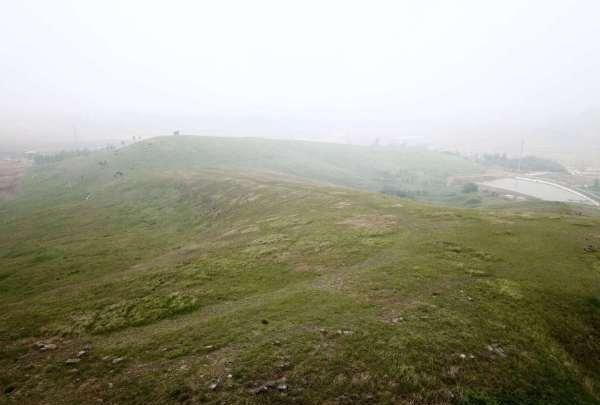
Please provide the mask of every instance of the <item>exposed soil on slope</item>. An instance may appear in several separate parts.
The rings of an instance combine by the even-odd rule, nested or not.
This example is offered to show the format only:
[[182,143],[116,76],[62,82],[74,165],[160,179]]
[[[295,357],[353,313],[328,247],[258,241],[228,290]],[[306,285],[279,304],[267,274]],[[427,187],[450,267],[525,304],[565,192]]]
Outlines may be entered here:
[[0,199],[7,199],[13,197],[18,191],[23,177],[27,168],[32,164],[26,160],[0,160]]

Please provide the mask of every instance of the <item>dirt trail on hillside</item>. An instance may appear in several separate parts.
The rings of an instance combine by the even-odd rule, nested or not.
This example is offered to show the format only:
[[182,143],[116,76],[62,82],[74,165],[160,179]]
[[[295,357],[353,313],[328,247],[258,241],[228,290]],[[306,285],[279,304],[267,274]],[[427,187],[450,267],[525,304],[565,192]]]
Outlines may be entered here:
[[27,168],[32,164],[26,160],[0,160],[0,200],[3,200],[11,198],[18,192],[22,180]]

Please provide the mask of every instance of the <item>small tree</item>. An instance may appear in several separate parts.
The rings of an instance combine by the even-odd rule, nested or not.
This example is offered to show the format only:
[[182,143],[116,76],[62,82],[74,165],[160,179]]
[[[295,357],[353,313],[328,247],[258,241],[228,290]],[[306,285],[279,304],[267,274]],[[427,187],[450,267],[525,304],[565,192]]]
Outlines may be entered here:
[[464,193],[473,193],[478,191],[479,189],[477,184],[470,182],[471,183],[467,183],[463,186],[462,191]]

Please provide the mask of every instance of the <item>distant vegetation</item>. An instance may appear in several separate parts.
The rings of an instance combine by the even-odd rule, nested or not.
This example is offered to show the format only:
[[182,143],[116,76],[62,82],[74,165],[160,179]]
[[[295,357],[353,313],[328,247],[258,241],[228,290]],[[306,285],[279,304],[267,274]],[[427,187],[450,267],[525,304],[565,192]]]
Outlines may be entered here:
[[430,194],[425,190],[406,190],[401,188],[397,186],[389,185],[384,185],[380,192],[389,195],[399,197],[416,199],[426,197]]
[[479,191],[479,188],[477,184],[470,182],[468,183],[467,183],[463,186],[462,191],[464,193],[473,193]]
[[81,150],[65,151],[61,151],[56,153],[46,154],[38,154],[33,156],[34,164],[38,165],[42,165],[59,162],[64,160],[69,159],[74,157],[87,156],[91,153],[88,149],[83,149]]
[[521,171],[529,172],[534,171],[561,172],[566,172],[566,169],[558,162],[548,159],[532,156],[526,156],[521,159],[519,158],[510,158],[505,155],[507,154],[484,154],[482,158],[479,161],[483,164],[489,166],[498,166],[510,170],[517,171],[520,166]]

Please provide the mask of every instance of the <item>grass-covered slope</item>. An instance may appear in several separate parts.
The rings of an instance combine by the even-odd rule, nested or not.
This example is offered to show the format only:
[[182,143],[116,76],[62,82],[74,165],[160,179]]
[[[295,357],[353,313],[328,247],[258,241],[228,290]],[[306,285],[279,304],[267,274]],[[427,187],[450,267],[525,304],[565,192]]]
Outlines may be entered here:
[[[172,136],[156,138],[135,144],[121,150],[92,155],[99,162],[106,162],[105,171],[98,172],[95,167],[89,165],[89,157],[68,160],[64,165],[64,171],[88,176],[100,174],[111,176],[118,171],[127,177],[142,169],[165,169],[216,168],[250,170],[267,170],[315,180],[332,184],[377,191],[381,190],[434,200],[456,190],[447,186],[447,179],[452,176],[474,174],[482,169],[476,164],[458,156],[415,148],[404,148],[396,149],[297,141],[291,141],[248,138],[220,138],[214,137]],[[82,174],[81,166],[87,168]]]
[[[595,404],[600,398],[600,219],[562,205],[522,205],[506,211],[468,210],[433,207],[378,194],[305,183],[292,177],[236,168],[209,169],[183,161],[186,151],[172,151],[173,156],[156,154],[152,160],[109,162],[110,170],[96,162],[105,158],[95,154],[31,170],[21,195],[0,207],[0,403],[175,403],[530,403]],[[110,159],[119,159],[131,151],[122,150]],[[130,163],[134,169],[115,178]]]

